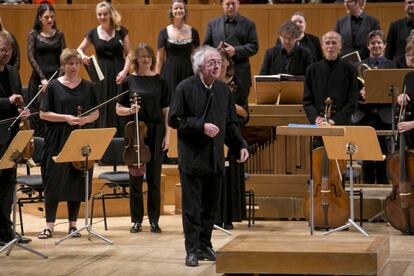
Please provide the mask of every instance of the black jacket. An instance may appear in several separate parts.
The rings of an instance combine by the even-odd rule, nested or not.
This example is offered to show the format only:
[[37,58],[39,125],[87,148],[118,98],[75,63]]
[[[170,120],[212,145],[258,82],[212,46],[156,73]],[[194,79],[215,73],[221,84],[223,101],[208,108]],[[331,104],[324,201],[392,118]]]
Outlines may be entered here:
[[[177,130],[178,142],[178,153],[179,169],[184,173],[196,175],[203,175],[215,173],[224,173],[224,144],[228,145],[231,150],[238,156],[241,148],[247,147],[241,136],[236,113],[234,102],[226,84],[218,80],[214,81],[211,91],[206,88],[197,74],[181,82],[177,87],[173,95],[170,106],[169,115],[169,125]],[[204,134],[204,123],[214,123],[220,130],[216,137],[211,138]]]
[[397,57],[404,54],[405,52],[406,40],[410,33],[410,32],[414,27],[414,23],[407,18],[403,18],[398,20],[391,23],[387,35],[387,46],[385,51],[385,55],[388,59],[393,60]]

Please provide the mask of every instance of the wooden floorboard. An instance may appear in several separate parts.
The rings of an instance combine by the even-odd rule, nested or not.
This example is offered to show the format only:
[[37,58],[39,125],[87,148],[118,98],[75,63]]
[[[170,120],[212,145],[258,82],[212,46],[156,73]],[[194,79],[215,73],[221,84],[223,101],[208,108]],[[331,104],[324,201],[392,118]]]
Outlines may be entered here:
[[[34,240],[29,246],[49,256],[47,260],[41,258],[17,247],[13,249],[10,256],[0,255],[0,275],[140,275],[217,275],[215,264],[210,262],[200,262],[200,266],[195,268],[184,267],[185,254],[181,220],[181,215],[163,215],[159,221],[164,233],[154,234],[149,232],[148,219],[143,222],[143,232],[135,234],[128,233],[131,225],[129,217],[114,217],[108,219],[108,231],[104,230],[103,222],[98,218],[92,229],[115,242],[111,246],[96,238],[88,241],[85,235],[78,239],[70,239],[57,246],[53,243],[66,234],[68,226],[65,220],[57,220],[54,238],[47,240],[40,240],[35,237],[44,226],[44,219],[25,213],[24,218],[26,235]],[[372,236],[389,236],[391,249],[390,256],[380,276],[409,276],[414,275],[414,236],[400,236],[399,232],[383,223],[368,223],[363,224]],[[213,233],[213,243],[216,249],[220,248],[239,235],[250,235],[254,237],[265,235],[271,239],[272,235],[279,237],[285,235],[308,235],[307,221],[257,221],[254,227],[248,228],[246,223],[237,223],[231,237],[216,229]],[[337,236],[343,238],[349,237],[350,240],[362,234],[352,230],[332,234],[331,238]],[[83,220],[78,220],[78,226],[82,226]]]

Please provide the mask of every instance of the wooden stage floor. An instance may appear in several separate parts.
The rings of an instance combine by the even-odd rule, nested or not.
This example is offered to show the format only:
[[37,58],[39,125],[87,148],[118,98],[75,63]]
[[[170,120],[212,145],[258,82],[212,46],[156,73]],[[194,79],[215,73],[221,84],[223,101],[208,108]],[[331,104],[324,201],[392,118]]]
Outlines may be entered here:
[[[44,220],[29,214],[25,214],[24,219],[26,236],[34,240],[29,246],[49,256],[49,259],[43,259],[18,247],[13,248],[10,256],[0,255],[0,275],[155,275],[217,275],[215,264],[210,262],[200,262],[200,267],[192,268],[184,266],[185,251],[180,215],[163,215],[160,220],[160,226],[163,230],[163,234],[154,234],[149,231],[148,219],[143,222],[143,232],[135,234],[128,233],[131,225],[129,217],[119,217],[109,218],[108,223],[109,230],[105,232],[102,220],[98,218],[95,222],[93,229],[100,234],[114,241],[114,245],[108,245],[102,241],[93,237],[92,241],[88,241],[85,234],[80,238],[67,240],[56,246],[55,241],[64,236],[67,230],[68,226],[65,220],[58,220],[55,229],[55,234],[52,239],[44,240],[37,239],[37,234],[44,226]],[[363,224],[372,236],[389,235],[391,246],[390,258],[380,276],[409,276],[414,275],[414,236],[403,236],[397,231],[383,223],[368,223]],[[236,223],[232,237],[216,229],[213,233],[213,245],[217,250],[239,234],[256,236],[261,235],[308,235],[307,223],[303,221],[257,221],[255,226],[249,229],[246,222],[242,223]],[[343,237],[354,237],[361,234],[353,230],[332,234]],[[78,226],[82,226],[83,220],[79,219]]]

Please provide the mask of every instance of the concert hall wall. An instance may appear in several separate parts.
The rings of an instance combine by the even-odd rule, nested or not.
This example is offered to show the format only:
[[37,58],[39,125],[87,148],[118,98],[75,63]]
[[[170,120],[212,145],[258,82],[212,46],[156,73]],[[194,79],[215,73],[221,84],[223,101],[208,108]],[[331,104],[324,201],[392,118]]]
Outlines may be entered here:
[[[239,12],[255,22],[259,39],[259,53],[251,59],[252,73],[257,75],[266,49],[273,46],[276,40],[277,30],[282,22],[289,19],[292,13],[296,11],[303,11],[307,19],[307,32],[320,36],[324,33],[334,28],[337,19],[345,14],[345,10],[342,4],[315,4],[287,5],[242,5]],[[133,47],[139,42],[147,42],[155,49],[159,30],[169,24],[167,15],[168,5],[133,5],[125,4],[115,6],[122,16],[122,25],[128,28],[130,37]],[[95,11],[95,5],[85,4],[78,4],[74,5],[56,5],[56,20],[58,28],[65,33],[67,47],[77,48],[87,31],[97,26]],[[32,29],[34,17],[37,7],[36,5],[0,5],[0,12],[6,29],[13,33],[17,39],[20,47],[21,57],[21,74],[23,86],[27,86],[31,72],[31,68],[28,62],[26,48],[28,32]],[[367,5],[365,9],[369,15],[374,16],[380,20],[382,29],[387,33],[390,22],[404,17],[404,10],[403,3],[373,3]],[[188,23],[198,29],[202,41],[205,33],[208,20],[223,13],[220,5],[188,5],[189,13]],[[88,53],[93,54],[93,47],[89,47]],[[82,75],[86,76],[84,70]]]

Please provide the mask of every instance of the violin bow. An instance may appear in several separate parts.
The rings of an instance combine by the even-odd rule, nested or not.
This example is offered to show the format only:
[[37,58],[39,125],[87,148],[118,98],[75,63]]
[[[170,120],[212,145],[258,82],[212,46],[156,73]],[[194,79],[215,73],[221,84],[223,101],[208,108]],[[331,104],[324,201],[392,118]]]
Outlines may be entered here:
[[127,90],[120,93],[120,94],[115,96],[100,104],[86,111],[79,115],[77,116],[80,117],[87,115],[87,114],[92,112],[100,108],[101,107],[106,105],[120,97],[125,94],[130,92],[131,91]]
[[9,131],[13,125],[19,120],[24,112],[25,111],[28,109],[37,98],[40,94],[42,92],[43,92],[49,83],[59,71],[59,68],[49,79],[47,82],[47,84],[42,86],[40,90],[38,92],[32,99],[24,108],[22,111],[15,119],[11,124],[9,128]]

